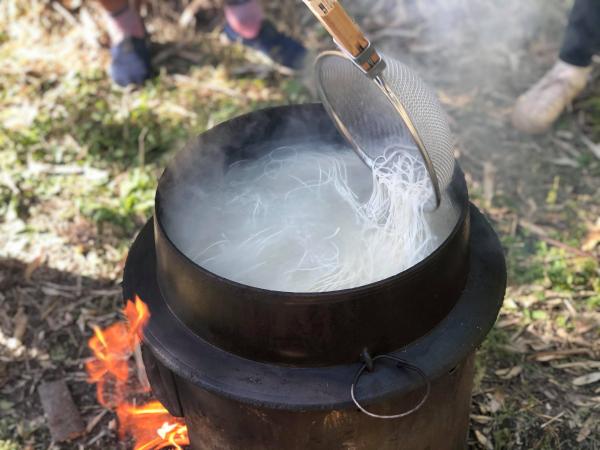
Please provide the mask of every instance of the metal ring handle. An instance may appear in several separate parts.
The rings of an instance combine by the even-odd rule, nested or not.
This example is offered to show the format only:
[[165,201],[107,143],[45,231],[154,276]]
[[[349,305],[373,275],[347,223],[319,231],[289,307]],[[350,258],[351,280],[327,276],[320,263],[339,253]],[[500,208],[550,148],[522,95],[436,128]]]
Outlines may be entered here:
[[381,415],[370,412],[357,401],[355,394],[355,388],[361,376],[367,368],[367,363],[363,364],[356,374],[352,383],[350,393],[352,400],[361,412],[371,417],[381,419],[395,419],[407,416],[415,412],[421,408],[428,398],[430,393],[431,385],[425,373],[420,368],[401,359],[390,355],[379,355],[372,358],[373,363],[380,359],[388,359],[396,362],[398,368],[404,368],[416,372],[424,382],[426,387],[425,392],[418,404],[411,409],[398,414],[390,415]]
[[[409,133],[417,147],[422,158],[431,181],[435,197],[435,206],[433,210],[438,209],[442,201],[442,195],[440,183],[434,166],[431,158],[415,126],[402,103],[387,83],[382,73],[375,71],[372,80],[398,115],[405,128]],[[346,140],[354,149],[367,166],[372,168],[373,164],[373,159],[357,142],[354,135],[350,131],[336,110],[331,103],[324,88],[321,79],[321,72],[320,67],[326,57],[340,57],[349,60],[356,66],[356,64],[353,60],[353,56],[343,50],[328,50],[319,54],[316,59],[315,64],[317,80],[317,87],[318,93],[328,114],[332,119],[337,128]],[[384,61],[383,56],[380,54],[380,61]],[[359,67],[362,72],[365,73],[363,69]]]

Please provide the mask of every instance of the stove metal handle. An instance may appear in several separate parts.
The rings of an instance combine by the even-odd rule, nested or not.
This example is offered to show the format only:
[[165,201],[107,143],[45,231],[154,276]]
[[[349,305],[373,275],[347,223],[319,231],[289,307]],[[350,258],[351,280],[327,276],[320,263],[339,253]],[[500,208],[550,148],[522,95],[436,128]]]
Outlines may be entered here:
[[[374,357],[370,357],[367,352],[364,352],[362,357],[365,361],[356,374],[352,383],[350,391],[351,399],[359,410],[370,417],[381,419],[395,419],[405,417],[419,410],[427,400],[429,396],[431,388],[431,384],[426,375],[420,368],[402,359],[389,355],[379,355]],[[356,386],[366,369],[371,373],[374,369],[375,361],[383,359],[390,360],[396,362],[396,367],[400,369],[406,369],[417,373],[423,381],[425,385],[425,392],[418,404],[409,410],[397,414],[389,415],[381,415],[370,412],[366,408],[362,406],[356,398],[355,391]],[[365,354],[367,357],[365,360]]]

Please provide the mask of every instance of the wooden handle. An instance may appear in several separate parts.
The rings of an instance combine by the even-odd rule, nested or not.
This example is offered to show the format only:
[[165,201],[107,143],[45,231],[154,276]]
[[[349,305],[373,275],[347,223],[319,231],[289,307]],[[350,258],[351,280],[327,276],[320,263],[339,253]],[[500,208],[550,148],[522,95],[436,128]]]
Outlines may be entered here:
[[[337,44],[354,57],[358,56],[369,44],[369,42],[355,22],[349,16],[338,0],[303,0],[304,2],[323,25]],[[379,56],[376,51],[369,62],[365,63],[364,68],[367,69],[379,61]]]

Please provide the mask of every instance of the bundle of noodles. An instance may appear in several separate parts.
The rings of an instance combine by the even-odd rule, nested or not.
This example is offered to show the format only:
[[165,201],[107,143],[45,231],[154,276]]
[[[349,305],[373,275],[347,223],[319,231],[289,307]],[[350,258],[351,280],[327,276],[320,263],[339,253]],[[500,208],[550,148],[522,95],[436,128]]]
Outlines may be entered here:
[[259,160],[237,162],[231,166],[221,180],[209,186],[189,186],[167,192],[164,204],[169,205],[165,220],[166,230],[177,246],[199,265],[220,276],[243,284],[267,289],[292,292],[315,292],[345,289],[372,283],[394,275],[416,264],[430,254],[447,236],[455,221],[450,205],[444,205],[434,213],[426,212],[433,199],[433,190],[424,164],[417,152],[401,147],[390,147],[375,163],[371,172],[350,149],[339,147],[308,149],[303,145],[277,148]]

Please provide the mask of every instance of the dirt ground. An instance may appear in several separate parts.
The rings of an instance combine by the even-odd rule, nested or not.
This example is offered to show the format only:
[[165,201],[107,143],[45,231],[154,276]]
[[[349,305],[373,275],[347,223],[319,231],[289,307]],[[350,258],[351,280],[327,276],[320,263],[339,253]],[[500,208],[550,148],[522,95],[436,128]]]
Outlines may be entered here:
[[[287,76],[238,46],[224,45],[218,37],[222,18],[213,2],[147,2],[146,12],[153,41],[157,77],[138,90],[121,90],[112,86],[106,74],[108,59],[107,40],[93,5],[78,1],[6,0],[0,4],[0,290],[0,450],[61,448],[68,449],[130,448],[130,443],[117,440],[115,416],[97,404],[94,387],[86,382],[87,341],[94,325],[104,327],[119,319],[122,300],[119,284],[128,247],[137,231],[151,215],[157,178],[172,155],[192,136],[241,113],[276,104],[308,102],[314,99],[307,75]],[[457,157],[466,174],[472,201],[485,212],[503,241],[509,270],[509,286],[499,320],[479,352],[468,447],[478,449],[600,449],[600,153],[600,71],[596,68],[589,86],[550,132],[537,137],[524,136],[510,127],[510,111],[515,98],[551,66],[558,50],[569,7],[568,1],[418,0],[345,1],[378,46],[411,65],[433,86],[448,112],[459,143]],[[68,444],[52,444],[37,392],[42,380],[65,379],[87,427],[85,435]],[[269,16],[316,51],[330,46],[328,39],[305,11],[288,2],[265,2]]]

